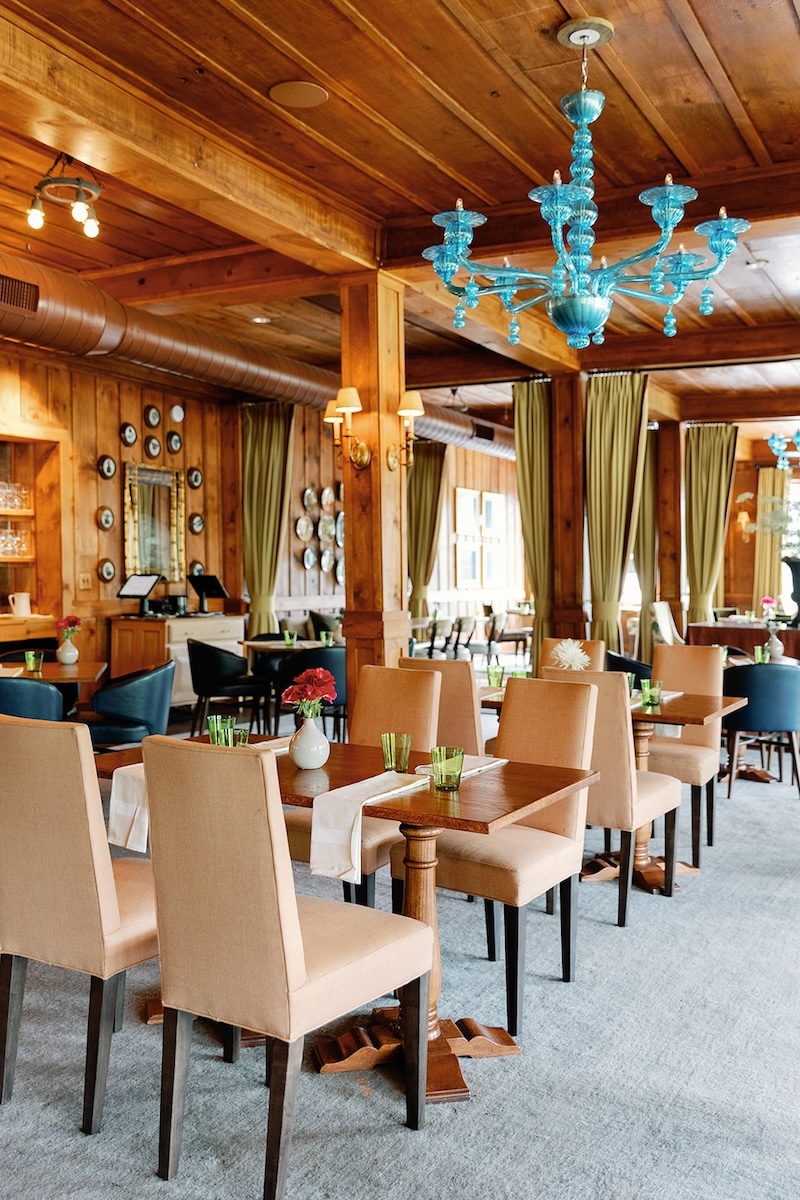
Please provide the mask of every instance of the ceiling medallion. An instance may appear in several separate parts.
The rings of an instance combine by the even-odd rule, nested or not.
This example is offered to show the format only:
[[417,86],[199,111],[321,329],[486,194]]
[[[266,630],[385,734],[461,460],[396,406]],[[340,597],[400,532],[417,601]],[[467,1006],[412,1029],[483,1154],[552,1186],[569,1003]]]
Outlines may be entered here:
[[[751,227],[745,219],[730,218],[722,207],[718,218],[700,223],[694,231],[706,239],[715,260],[707,266],[705,255],[680,249],[664,255],[676,225],[684,216],[684,205],[698,196],[694,188],[675,184],[669,173],[663,185],[640,192],[639,200],[650,208],[661,233],[651,246],[612,265],[603,256],[598,267],[591,267],[598,209],[594,202],[592,124],[601,114],[605,100],[603,93],[587,89],[587,46],[599,47],[613,37],[613,24],[601,18],[588,18],[563,25],[556,36],[562,44],[582,47],[582,90],[561,98],[562,111],[574,129],[569,183],[555,170],[552,184],[531,189],[528,198],[541,205],[542,215],[550,227],[557,260],[551,274],[513,267],[507,258],[501,266],[471,261],[473,230],[487,221],[481,213],[465,210],[459,199],[454,210],[437,214],[432,221],[444,229],[444,245],[427,248],[423,253],[451,293],[459,298],[454,312],[454,328],[464,328],[467,308],[475,308],[483,295],[497,295],[511,317],[508,339],[512,345],[520,342],[519,313],[543,303],[552,323],[567,336],[567,345],[576,349],[604,342],[604,326],[611,313],[615,294],[649,300],[666,306],[662,332],[670,338],[677,333],[674,309],[690,284],[718,275],[737,244],[738,236]],[[713,311],[713,291],[707,283],[701,293],[699,311],[705,317]],[[460,270],[468,275],[465,285],[452,282]],[[637,267],[653,259],[651,270],[640,274]]]

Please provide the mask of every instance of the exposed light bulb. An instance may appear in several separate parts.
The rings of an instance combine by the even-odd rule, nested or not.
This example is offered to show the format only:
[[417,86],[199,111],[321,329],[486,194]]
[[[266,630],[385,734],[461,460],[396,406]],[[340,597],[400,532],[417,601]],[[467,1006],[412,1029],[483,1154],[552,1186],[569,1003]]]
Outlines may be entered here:
[[41,198],[36,194],[32,199],[31,204],[27,212],[27,222],[30,228],[38,230],[43,227],[45,218]]
[[99,235],[100,226],[93,207],[87,208],[87,216],[83,223],[83,231],[86,236],[93,239]]
[[71,212],[74,219],[80,223],[84,223],[89,213],[86,194],[82,188],[78,188],[76,195],[76,199],[71,203]]

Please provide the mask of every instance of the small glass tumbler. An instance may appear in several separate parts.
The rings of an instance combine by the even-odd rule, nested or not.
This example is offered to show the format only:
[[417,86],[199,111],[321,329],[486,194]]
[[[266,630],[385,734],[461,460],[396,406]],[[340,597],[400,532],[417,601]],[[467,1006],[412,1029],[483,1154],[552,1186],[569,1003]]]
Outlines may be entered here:
[[636,688],[636,674],[629,671],[626,675],[629,691],[629,693],[631,696]]
[[756,645],[753,652],[755,664],[765,664],[769,662],[770,658],[770,651],[768,647]]
[[642,679],[640,686],[642,697],[642,702],[644,707],[655,707],[659,705],[661,701],[662,691],[662,680]]
[[460,786],[464,755],[463,749],[457,747],[439,746],[431,748],[432,772],[434,787],[441,790],[454,791]]
[[408,770],[409,757],[411,746],[411,734],[400,732],[381,733],[381,741],[385,770],[404,772]]
[[249,730],[242,728],[236,728],[233,732],[233,745],[237,747],[246,747],[249,743]]
[[207,725],[210,742],[214,745],[220,744],[220,722],[222,718],[219,715],[213,714],[207,717]]
[[327,648],[333,646],[333,631],[324,629],[320,631],[320,641],[323,648]]
[[289,647],[293,647],[296,645],[297,637],[297,631],[284,630],[283,635],[284,644]]
[[25,652],[25,663],[27,671],[34,673],[41,673],[44,657],[44,652],[40,650],[29,650]]
[[511,675],[512,678],[531,678],[531,673],[527,670],[512,670]]
[[504,669],[502,666],[494,665],[487,665],[487,678],[489,687],[501,687],[503,683]]
[[235,720],[235,716],[221,716],[219,719],[219,727],[218,740],[217,744],[230,747],[234,745],[234,736],[236,732]]

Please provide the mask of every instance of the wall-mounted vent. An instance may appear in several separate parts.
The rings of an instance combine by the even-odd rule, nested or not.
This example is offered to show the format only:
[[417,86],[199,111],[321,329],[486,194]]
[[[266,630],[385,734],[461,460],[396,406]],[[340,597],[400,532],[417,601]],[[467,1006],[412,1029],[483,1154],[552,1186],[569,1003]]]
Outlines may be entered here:
[[0,305],[10,308],[20,309],[32,313],[37,313],[39,300],[39,289],[37,285],[2,274],[0,274]]
[[489,441],[493,441],[495,436],[495,431],[492,426],[476,421],[474,424],[474,436],[477,438]]

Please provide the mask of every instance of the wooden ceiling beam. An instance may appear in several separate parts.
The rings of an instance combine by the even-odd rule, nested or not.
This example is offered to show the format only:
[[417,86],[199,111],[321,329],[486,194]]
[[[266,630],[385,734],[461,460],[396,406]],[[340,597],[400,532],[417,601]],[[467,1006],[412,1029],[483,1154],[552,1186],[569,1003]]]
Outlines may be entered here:
[[587,370],[620,370],[636,368],[645,369],[780,361],[800,358],[800,340],[798,323],[749,327],[725,325],[719,328],[680,332],[673,338],[657,335],[630,336],[617,339],[609,337],[601,347],[590,347],[581,352],[581,368]]
[[417,389],[473,385],[515,381],[530,377],[530,368],[493,352],[476,347],[462,353],[406,356],[406,380],[407,386]]
[[756,401],[752,395],[727,394],[721,397],[719,393],[684,398],[681,403],[682,419],[686,421],[742,421],[787,419],[800,423],[800,397],[797,393],[784,392],[780,393],[760,393]]
[[376,265],[378,225],[351,213],[256,162],[174,116],[168,107],[149,100],[89,69],[5,19],[0,19],[0,99],[6,120],[26,136],[66,152],[95,169],[237,233],[243,239],[259,242],[316,268],[333,274]]

